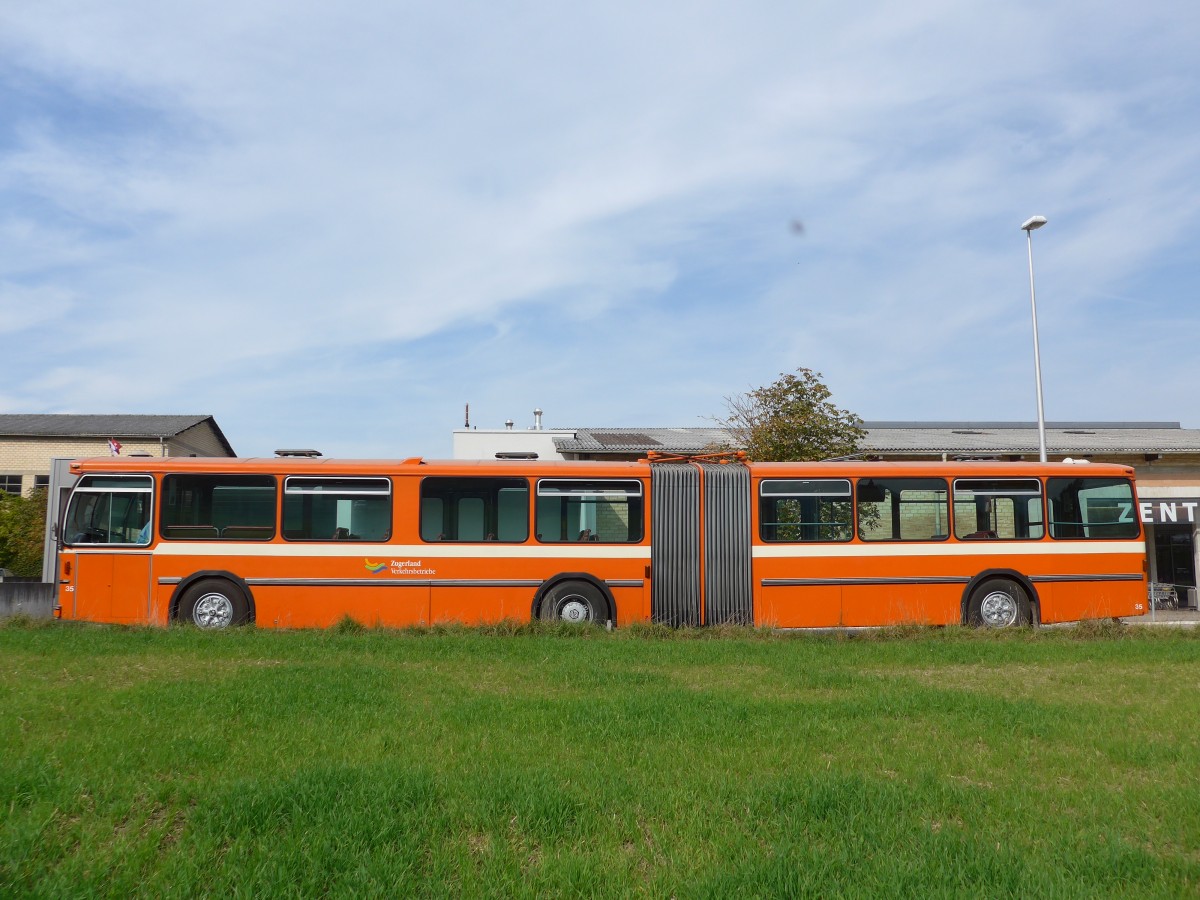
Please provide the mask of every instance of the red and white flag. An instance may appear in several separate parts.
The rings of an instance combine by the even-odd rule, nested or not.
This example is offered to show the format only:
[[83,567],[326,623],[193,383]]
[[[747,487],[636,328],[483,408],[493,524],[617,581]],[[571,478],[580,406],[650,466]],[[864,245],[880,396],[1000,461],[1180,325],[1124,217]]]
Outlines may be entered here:
[[110,450],[110,454],[114,456],[119,455],[122,444],[114,438],[110,438],[108,441],[108,445]]

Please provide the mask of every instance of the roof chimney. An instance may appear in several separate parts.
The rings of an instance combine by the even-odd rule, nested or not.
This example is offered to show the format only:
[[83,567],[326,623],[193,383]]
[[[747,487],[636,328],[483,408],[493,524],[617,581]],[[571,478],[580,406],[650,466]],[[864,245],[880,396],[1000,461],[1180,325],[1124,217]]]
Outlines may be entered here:
[[543,427],[542,424],[542,420],[543,410],[539,408],[535,408],[534,412],[534,430],[541,431]]
[[514,423],[512,419],[507,419],[505,422],[505,428],[509,431],[513,431]]

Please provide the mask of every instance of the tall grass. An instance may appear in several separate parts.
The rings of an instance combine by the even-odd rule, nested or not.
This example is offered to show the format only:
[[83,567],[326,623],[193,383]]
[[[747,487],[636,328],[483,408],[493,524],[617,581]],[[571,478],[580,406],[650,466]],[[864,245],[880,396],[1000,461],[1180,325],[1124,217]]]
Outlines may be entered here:
[[1173,896],[1195,893],[1200,882],[1200,781],[1196,774],[1200,712],[1200,635],[1190,631],[1119,628],[979,634],[960,629],[919,629],[818,636],[749,631],[583,630],[538,624],[384,632],[344,622],[326,632],[153,630],[23,622],[0,628],[0,895],[65,896],[235,895],[604,896],[942,895]]

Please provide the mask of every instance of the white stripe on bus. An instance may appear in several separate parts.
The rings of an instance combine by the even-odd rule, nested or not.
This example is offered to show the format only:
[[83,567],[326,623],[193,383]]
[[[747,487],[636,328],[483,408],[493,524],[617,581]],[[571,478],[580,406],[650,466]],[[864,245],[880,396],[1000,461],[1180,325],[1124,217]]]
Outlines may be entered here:
[[378,561],[404,558],[414,560],[430,559],[473,558],[650,559],[651,548],[647,545],[598,545],[594,544],[532,545],[494,543],[474,544],[443,543],[420,545],[401,545],[352,542],[310,543],[214,542],[162,542],[154,548],[154,554],[166,556],[363,557]]
[[754,546],[752,553],[755,558],[912,557],[958,557],[967,556],[1020,557],[1038,555],[1060,555],[1135,554],[1142,556],[1146,553],[1143,541],[1082,541],[978,541],[954,543],[928,542],[902,543],[898,542],[827,544],[779,544]]

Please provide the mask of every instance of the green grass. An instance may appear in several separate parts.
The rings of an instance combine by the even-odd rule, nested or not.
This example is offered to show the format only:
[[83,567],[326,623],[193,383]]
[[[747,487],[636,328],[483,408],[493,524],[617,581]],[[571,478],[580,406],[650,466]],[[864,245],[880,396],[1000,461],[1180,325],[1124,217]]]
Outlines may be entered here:
[[678,896],[1181,896],[1200,891],[1200,634],[1192,630],[1098,626],[996,635],[957,629],[904,629],[843,635],[635,628],[612,632],[507,624],[484,630],[375,631],[344,622],[326,632],[153,630],[12,621],[0,627],[0,896]]

